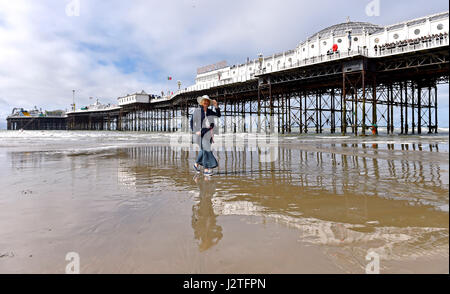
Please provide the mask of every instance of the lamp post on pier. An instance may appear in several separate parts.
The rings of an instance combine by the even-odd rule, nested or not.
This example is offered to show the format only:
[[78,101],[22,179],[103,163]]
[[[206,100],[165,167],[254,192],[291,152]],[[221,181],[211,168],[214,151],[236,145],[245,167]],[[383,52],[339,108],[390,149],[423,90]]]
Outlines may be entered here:
[[75,99],[74,101],[75,94],[75,90],[72,90],[73,94],[73,103],[72,106],[74,112],[75,110]]

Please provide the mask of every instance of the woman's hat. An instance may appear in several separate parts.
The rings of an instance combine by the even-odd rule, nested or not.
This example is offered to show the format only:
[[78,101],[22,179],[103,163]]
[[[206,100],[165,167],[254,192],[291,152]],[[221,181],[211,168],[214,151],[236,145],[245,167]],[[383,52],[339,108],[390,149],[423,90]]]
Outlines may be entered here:
[[197,98],[198,105],[199,103],[201,106],[201,102],[206,99],[207,101],[208,99],[211,104],[211,100],[208,95],[204,95]]

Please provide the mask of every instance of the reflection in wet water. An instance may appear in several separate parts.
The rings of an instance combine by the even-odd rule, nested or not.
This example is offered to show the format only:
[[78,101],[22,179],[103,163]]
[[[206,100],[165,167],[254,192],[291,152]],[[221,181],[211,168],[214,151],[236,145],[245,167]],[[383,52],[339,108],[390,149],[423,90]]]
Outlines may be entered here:
[[[215,215],[258,215],[299,229],[303,239],[314,243],[339,245],[365,243],[372,241],[384,241],[389,248],[400,245],[409,240],[412,244],[428,234],[445,246],[448,238],[448,172],[444,171],[441,177],[440,161],[427,161],[425,155],[412,154],[412,160],[380,160],[374,155],[397,150],[390,143],[385,150],[371,145],[372,152],[366,151],[362,156],[350,155],[349,147],[355,149],[360,146],[341,144],[330,144],[335,153],[307,151],[284,148],[279,149],[280,161],[264,164],[259,162],[251,153],[239,152],[224,152],[217,154],[221,164],[219,174],[209,182],[201,181],[198,188],[200,192],[199,203],[194,206],[193,223],[196,238],[201,240],[200,250],[213,246],[221,237],[221,229],[217,227]],[[160,147],[130,148],[125,151],[135,160],[136,166],[132,167],[129,173],[135,177],[140,177],[141,166],[167,166],[158,171],[150,181],[154,181],[161,176],[165,179],[176,179],[170,184],[188,186],[193,184],[186,181],[186,175],[190,168],[188,152],[175,153],[168,147]],[[211,196],[217,188],[218,193],[216,197]],[[416,160],[414,156],[421,156],[420,160]],[[433,145],[430,150],[436,150]]]
[[[437,157],[433,155],[413,154],[392,154],[395,149],[390,149],[392,159],[381,159],[386,150],[381,150],[377,147],[363,153],[355,154],[356,146],[352,146],[331,144],[330,147],[316,147],[316,149],[330,149],[320,152],[286,148],[279,148],[279,160],[271,163],[262,163],[258,161],[258,157],[251,153],[241,152],[221,152],[217,154],[221,164],[218,168],[219,188],[235,192],[240,189],[250,190],[255,188],[252,195],[258,197],[260,192],[265,191],[257,188],[263,186],[277,187],[276,191],[281,193],[286,189],[307,189],[306,193],[313,194],[331,193],[335,195],[343,195],[374,196],[399,200],[409,200],[411,205],[415,203],[427,203],[437,209],[445,209],[444,205],[449,202],[446,196],[448,189],[448,170],[441,170],[441,166],[449,165],[445,162],[447,154]],[[126,158],[122,160],[127,164],[134,162],[131,166],[121,167],[121,182],[126,182],[127,177],[136,177],[150,170],[157,172],[146,181],[166,180],[173,181],[173,185],[190,186],[188,179],[185,175],[191,173],[189,157],[195,156],[195,152],[174,152],[170,147],[158,146],[131,148],[122,150],[133,160]],[[122,174],[127,169],[128,173]]]
[[[285,140],[278,148],[278,160],[274,162],[260,162],[257,153],[238,149],[216,152],[219,163],[218,174],[210,179],[192,172],[191,165],[196,155],[195,151],[178,151],[166,146],[143,146],[70,153],[58,152],[8,152],[6,158],[11,179],[20,174],[48,169],[56,164],[63,175],[60,184],[76,195],[94,190],[103,192],[91,196],[96,203],[114,203],[113,209],[120,211],[120,220],[126,215],[134,219],[128,223],[134,224],[140,211],[159,213],[167,215],[164,219],[178,217],[170,213],[168,198],[158,198],[161,193],[177,193],[181,195],[192,195],[189,213],[183,208],[190,218],[191,236],[199,252],[209,252],[220,245],[234,225],[227,223],[225,217],[244,217],[246,222],[263,226],[276,224],[292,230],[300,242],[316,246],[344,272],[356,272],[364,267],[364,257],[369,249],[375,250],[387,261],[434,256],[448,260],[448,152],[438,144],[419,144],[339,143],[331,142],[298,145]],[[41,174],[54,188],[59,177]],[[103,226],[119,220],[111,218],[104,221]],[[291,244],[291,250],[298,250],[298,244]],[[253,239],[244,242],[260,242]],[[98,223],[93,231],[100,229]],[[262,240],[268,237],[260,235]]]

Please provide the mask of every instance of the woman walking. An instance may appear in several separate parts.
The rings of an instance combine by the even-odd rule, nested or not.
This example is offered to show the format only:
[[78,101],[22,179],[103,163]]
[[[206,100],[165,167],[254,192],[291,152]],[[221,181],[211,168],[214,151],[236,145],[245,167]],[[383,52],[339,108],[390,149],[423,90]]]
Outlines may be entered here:
[[[211,150],[211,145],[213,141],[214,117],[219,117],[221,116],[219,107],[216,100],[212,100],[206,95],[197,98],[197,102],[199,103],[199,107],[194,112],[190,121],[191,129],[194,134],[194,141],[199,145],[200,149],[197,159],[193,167],[196,172],[200,172],[200,166],[204,166],[204,175],[210,176],[213,174],[212,169],[218,166],[218,163]],[[211,104],[215,107],[215,111],[208,108]]]

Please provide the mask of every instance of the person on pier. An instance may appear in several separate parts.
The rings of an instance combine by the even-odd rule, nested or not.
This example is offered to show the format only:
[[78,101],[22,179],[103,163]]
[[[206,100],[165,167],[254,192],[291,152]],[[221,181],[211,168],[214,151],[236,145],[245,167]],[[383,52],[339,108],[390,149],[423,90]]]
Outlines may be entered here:
[[[211,145],[213,142],[214,118],[222,116],[216,100],[211,100],[208,95],[204,95],[196,99],[200,106],[193,113],[190,123],[194,138],[194,142],[199,145],[200,149],[197,159],[193,166],[193,167],[196,172],[200,172],[200,166],[204,166],[204,175],[211,176],[213,173],[212,169],[217,167],[218,163],[211,150]],[[211,104],[215,107],[215,111],[208,108]]]

